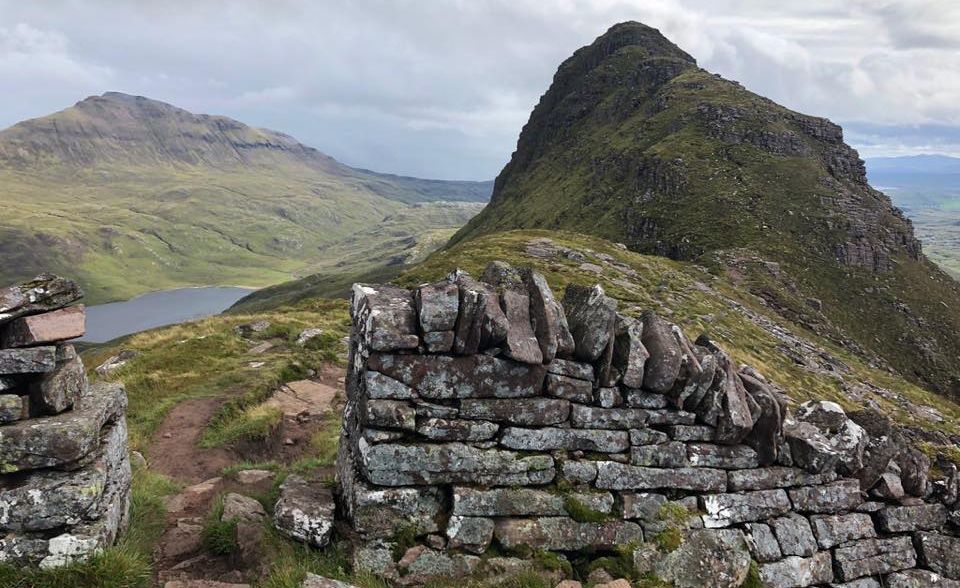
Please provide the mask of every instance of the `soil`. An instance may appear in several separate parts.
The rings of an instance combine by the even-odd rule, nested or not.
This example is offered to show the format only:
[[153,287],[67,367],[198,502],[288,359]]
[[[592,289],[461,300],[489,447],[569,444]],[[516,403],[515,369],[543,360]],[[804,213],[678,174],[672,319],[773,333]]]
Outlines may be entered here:
[[225,467],[235,463],[236,459],[231,451],[223,448],[201,449],[198,444],[207,424],[225,402],[224,398],[201,398],[187,400],[174,407],[167,416],[157,431],[149,448],[146,457],[151,469],[184,484],[194,484],[219,475]]

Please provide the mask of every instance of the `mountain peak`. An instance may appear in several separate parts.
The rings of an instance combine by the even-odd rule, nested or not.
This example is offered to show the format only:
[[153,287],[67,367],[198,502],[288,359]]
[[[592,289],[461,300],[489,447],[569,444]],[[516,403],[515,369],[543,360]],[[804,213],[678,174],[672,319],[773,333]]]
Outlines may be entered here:
[[587,47],[600,48],[605,55],[610,55],[625,47],[637,47],[644,50],[651,59],[658,57],[676,59],[696,64],[696,60],[673,43],[657,29],[636,21],[626,21],[614,25]]

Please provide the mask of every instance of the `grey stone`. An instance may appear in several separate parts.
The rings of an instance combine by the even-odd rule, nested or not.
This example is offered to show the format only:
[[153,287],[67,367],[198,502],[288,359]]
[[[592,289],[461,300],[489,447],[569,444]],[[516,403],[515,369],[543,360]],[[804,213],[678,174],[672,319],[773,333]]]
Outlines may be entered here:
[[257,334],[265,332],[271,325],[270,321],[262,320],[259,320],[248,323],[240,324],[234,327],[234,332],[241,337],[246,338],[250,338]]
[[223,499],[223,508],[221,516],[221,521],[228,521],[239,520],[251,522],[259,522],[265,519],[267,514],[260,502],[253,498],[238,493],[230,492],[225,495]]
[[570,404],[567,400],[540,398],[530,399],[470,400],[461,401],[460,416],[464,418],[497,421],[510,424],[530,426],[540,426],[557,424],[565,422],[568,418],[570,411]]
[[[853,475],[864,467],[864,453],[867,446],[868,436],[865,430],[853,421],[848,418],[842,408],[838,404],[828,401],[808,401],[801,405],[797,411],[796,420],[802,423],[808,423],[814,425],[826,440],[830,448],[837,454],[836,463],[841,473]],[[798,459],[795,451],[793,459]]]
[[574,404],[571,411],[571,422],[574,427],[589,429],[635,429],[644,427],[648,419],[648,412],[643,409],[619,408],[608,409]]
[[831,582],[834,578],[831,554],[827,550],[806,558],[795,556],[788,557],[778,562],[764,564],[760,566],[760,576],[764,586],[768,586],[772,588],[799,588]]
[[790,500],[784,490],[779,489],[737,493],[715,494],[700,496],[701,509],[705,513],[702,517],[705,527],[710,528],[718,528],[727,527],[739,523],[759,521],[785,514],[791,510]]
[[453,331],[440,331],[436,332],[428,332],[423,334],[422,338],[428,353],[446,353],[452,350],[454,343],[455,335]]
[[521,291],[525,291],[525,285],[523,281],[523,272],[507,263],[502,261],[492,261],[488,263],[480,277],[481,281],[492,286],[499,292],[507,290]]
[[749,572],[751,560],[746,540],[741,530],[694,530],[679,548],[665,556],[655,567],[657,577],[670,583],[677,588],[703,588],[707,581],[712,588],[737,588],[743,584]]
[[362,431],[362,437],[371,443],[380,443],[401,440],[406,434],[402,431],[365,428]]
[[362,438],[358,443],[361,465],[368,480],[375,484],[386,486],[426,485],[452,483],[459,483],[504,486],[548,483],[554,479],[555,473],[553,458],[547,455],[524,456],[515,452],[491,449],[478,449],[459,443],[403,445],[389,444],[368,445]]
[[56,348],[52,346],[44,346],[40,347],[7,349],[0,349],[0,375],[26,374],[43,373],[53,371],[56,365]]
[[396,544],[379,541],[375,541],[357,546],[353,549],[352,565],[354,572],[366,572],[382,578],[391,579],[397,579],[399,574],[391,552]]
[[714,440],[715,436],[715,429],[709,426],[697,425],[675,425],[667,427],[667,433],[672,440],[688,442],[694,441],[701,442],[710,442]]
[[563,477],[566,481],[576,484],[590,484],[597,478],[597,470],[596,463],[591,461],[580,461],[574,460],[572,461],[563,461],[561,469]]
[[368,367],[400,381],[416,390],[420,397],[430,399],[479,398],[512,398],[536,396],[542,388],[545,371],[543,367],[524,364],[483,355],[462,357],[372,354],[368,362]]
[[879,581],[873,578],[860,578],[849,582],[834,583],[829,584],[830,588],[884,588]]
[[420,286],[415,293],[415,299],[420,329],[425,333],[430,332],[440,332],[445,331],[452,332],[456,325],[459,307],[459,289],[457,285],[449,282],[440,282],[433,284]]
[[543,357],[538,340],[533,330],[530,317],[530,302],[527,295],[511,290],[506,290],[501,293],[501,305],[507,320],[508,328],[503,352],[505,356],[520,362],[539,365],[543,363]]
[[785,423],[784,434],[793,462],[798,466],[812,473],[822,473],[835,470],[840,459],[840,454],[814,424],[810,423],[793,421],[788,419]]
[[868,514],[860,513],[852,513],[843,515],[815,515],[811,517],[812,527],[821,548],[828,549],[852,541],[876,537],[876,532],[872,519]]
[[427,418],[419,421],[417,425],[417,432],[427,438],[439,441],[485,441],[495,436],[499,429],[498,424],[487,421],[456,419]]
[[82,397],[87,393],[88,382],[82,361],[79,356],[58,364],[54,370],[39,377],[30,387],[30,401],[32,410],[45,414],[57,414],[71,407]]
[[633,429],[629,430],[631,445],[655,445],[669,442],[671,440],[666,433],[653,429],[644,428],[640,429]]
[[905,492],[911,496],[922,497],[926,495],[928,487],[930,464],[929,458],[922,452],[916,448],[910,447],[901,452],[895,459],[900,471],[902,486]]
[[812,474],[798,468],[777,466],[762,468],[733,471],[729,473],[730,490],[734,491],[747,490],[759,490],[779,488],[787,488],[797,486],[808,486],[824,484],[836,480],[837,476],[833,471],[820,474]]
[[732,445],[742,443],[751,433],[754,423],[753,417],[750,407],[750,400],[742,381],[728,356],[724,354],[718,357],[718,368],[724,372],[725,376],[724,384],[719,392],[721,410],[718,416],[715,439],[717,443]]
[[[308,572],[300,588],[357,588],[356,586],[348,583],[323,577]],[[215,585],[209,588],[216,588]],[[196,587],[200,588],[204,587]]]
[[364,423],[368,426],[389,429],[411,430],[416,430],[416,412],[413,406],[406,401],[388,400],[370,400],[365,403]]
[[74,410],[51,416],[20,421],[0,427],[0,468],[5,474],[28,469],[49,468],[72,469],[99,447],[101,430],[105,424],[118,418],[126,409],[126,395],[122,386],[118,384],[99,383],[90,387],[90,394],[79,402]]
[[665,426],[682,424],[683,425],[690,425],[694,424],[697,414],[684,411],[674,410],[647,410],[647,425],[652,426]]
[[457,419],[460,413],[457,407],[440,404],[426,402],[421,400],[413,400],[414,408],[417,418]]
[[495,517],[514,516],[571,516],[567,509],[567,500],[572,498],[585,507],[597,512],[610,513],[615,499],[609,492],[595,492],[573,493],[566,496],[542,490],[527,488],[496,488],[484,490],[464,487],[454,487],[453,492],[453,515],[465,516]]
[[374,399],[409,400],[415,397],[414,390],[402,382],[375,371],[367,370],[365,376],[366,391],[369,398]]
[[864,450],[863,461],[864,466],[857,474],[863,490],[868,490],[876,484],[879,478],[886,470],[888,465],[901,449],[902,441],[898,432],[894,430],[887,416],[874,409],[859,410],[848,414],[849,418],[859,425],[867,432],[869,439]]
[[630,464],[638,466],[670,468],[678,468],[693,465],[688,462],[686,445],[680,442],[669,442],[656,445],[632,446]]
[[612,365],[621,375],[623,385],[632,388],[641,388],[643,384],[645,363],[650,354],[647,351],[642,342],[643,334],[643,323],[633,318],[617,314],[615,324],[615,335],[612,360]]
[[351,313],[353,317],[357,335],[366,347],[375,351],[388,351],[418,348],[419,342],[415,305],[412,293],[405,289],[387,285],[354,284],[352,292]]
[[455,554],[451,555],[434,550],[422,545],[418,545],[408,549],[398,563],[398,567],[404,572],[399,581],[403,585],[422,585],[429,581],[441,578],[453,578],[466,576],[472,573],[480,564],[480,560],[477,556]]
[[15,422],[30,415],[24,411],[25,406],[23,397],[13,394],[0,394],[0,424]]
[[597,390],[596,396],[597,403],[603,408],[615,408],[620,407],[623,403],[622,395],[619,388],[615,387],[605,387]]
[[884,588],[927,588],[931,587],[946,588],[960,588],[960,581],[952,580],[928,570],[918,569],[914,569],[894,573],[889,575],[885,579]]
[[620,431],[597,429],[566,429],[546,427],[539,429],[526,429],[514,427],[506,427],[500,439],[501,445],[511,449],[538,451],[549,451],[557,449],[591,451],[606,453],[618,453],[629,449],[629,439],[627,431]]
[[633,408],[656,409],[662,409],[667,407],[669,403],[668,397],[662,394],[658,394],[636,389],[628,389],[626,393],[626,406]]
[[662,394],[670,392],[679,375],[682,359],[682,351],[670,324],[648,310],[642,317],[643,330],[642,344],[649,354],[645,367],[643,386],[646,390]]
[[486,349],[497,347],[507,338],[508,321],[500,306],[498,293],[491,286],[477,281],[462,273],[454,277],[459,289],[459,313],[455,329],[454,351],[459,354],[473,354]]
[[488,518],[468,517],[454,515],[448,520],[446,531],[449,547],[454,549],[461,548],[476,554],[483,553],[489,546],[493,536],[494,528],[494,521]]
[[850,581],[862,577],[875,576],[912,568],[916,565],[916,555],[910,537],[903,536],[884,539],[865,539],[839,547],[834,550],[835,570],[840,581]]
[[759,409],[759,414],[754,414],[754,425],[745,442],[756,450],[758,457],[758,463],[762,466],[769,466],[775,463],[779,457],[779,449],[783,444],[783,425],[787,412],[786,400],[764,382],[745,370],[741,370],[739,376],[748,394],[756,404]]
[[556,358],[546,366],[547,373],[583,380],[590,382],[594,381],[594,369],[591,364]]
[[936,503],[914,506],[889,506],[877,512],[877,519],[880,530],[887,533],[895,533],[936,530],[943,526],[947,521],[947,510],[943,504]]
[[355,480],[352,492],[344,493],[345,500],[349,501],[349,506],[354,529],[359,533],[369,538],[389,538],[401,529],[414,528],[418,535],[439,531],[437,520],[444,510],[442,494],[439,488],[427,487],[377,488]]
[[756,452],[751,448],[745,445],[720,445],[694,442],[687,444],[687,456],[689,465],[696,467],[710,467],[722,469],[749,469],[758,467],[758,457]]
[[833,513],[854,509],[863,501],[858,482],[853,480],[843,480],[836,482],[819,486],[800,487],[789,490],[789,495],[795,509],[800,512],[815,513]]
[[321,481],[309,481],[297,475],[289,475],[281,486],[279,496],[274,509],[274,523],[279,532],[288,537],[319,547],[324,547],[329,543],[334,523],[335,505],[331,491]]
[[640,526],[629,521],[589,522],[582,523],[566,517],[542,517],[530,519],[501,519],[496,522],[495,537],[504,546],[508,548],[527,546],[535,550],[539,549],[563,551],[573,551],[590,548],[599,549],[611,549],[630,543],[643,540],[643,534]]
[[106,376],[126,365],[132,360],[139,355],[139,351],[126,349],[119,353],[110,357],[98,366],[94,371],[101,376]]
[[591,382],[566,376],[549,373],[545,377],[546,393],[551,396],[576,402],[584,403],[588,404],[593,402],[593,387]]
[[48,273],[44,273],[30,280],[0,289],[0,324],[6,323],[18,317],[55,310],[68,305],[82,297],[83,293],[79,286],[76,282]]
[[689,468],[667,469],[648,468],[623,464],[612,461],[601,461],[597,463],[598,474],[595,487],[602,489],[625,490],[675,489],[697,492],[723,492],[726,488],[726,471],[706,468]]
[[597,361],[609,345],[614,334],[617,303],[614,299],[607,297],[602,287],[598,285],[587,287],[571,283],[566,289],[563,302],[563,306],[575,345],[574,355],[579,360],[589,362]]
[[748,546],[753,557],[758,563],[768,563],[777,561],[783,557],[779,544],[774,534],[769,525],[762,523],[748,523],[744,525]]
[[934,533],[921,532],[916,534],[917,547],[922,561],[928,569],[953,580],[960,580],[960,557],[956,554],[960,554],[960,538]]
[[784,516],[772,519],[768,521],[776,536],[782,552],[786,556],[810,556],[818,551],[817,542],[813,534],[809,521],[804,517],[795,513],[790,513]]
[[530,301],[530,314],[536,336],[540,344],[544,362],[551,363],[557,355],[568,356],[574,352],[575,344],[569,329],[568,323],[562,307],[556,300],[545,278],[540,274],[531,270],[523,270],[522,274]]

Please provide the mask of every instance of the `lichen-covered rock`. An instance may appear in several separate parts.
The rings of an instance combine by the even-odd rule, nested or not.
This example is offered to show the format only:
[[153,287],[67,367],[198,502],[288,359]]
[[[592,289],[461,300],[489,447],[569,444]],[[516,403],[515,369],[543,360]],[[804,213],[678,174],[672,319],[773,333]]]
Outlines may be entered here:
[[586,287],[571,283],[566,289],[563,301],[563,306],[575,345],[574,355],[577,359],[591,363],[597,361],[609,345],[614,334],[617,304],[615,300],[606,296],[602,286]]
[[648,421],[649,414],[645,409],[617,408],[608,409],[574,404],[571,411],[571,422],[574,427],[589,429],[635,429],[644,427]]
[[784,435],[794,464],[812,473],[823,473],[835,470],[840,459],[840,453],[820,431],[816,426],[811,423],[793,421],[789,419],[785,422]]
[[453,554],[451,555],[419,545],[409,548],[397,564],[402,573],[398,581],[404,585],[422,585],[429,581],[441,578],[455,578],[469,575],[477,569],[480,563],[480,558],[470,555]]
[[759,409],[759,414],[755,415],[755,421],[751,431],[745,440],[757,453],[759,466],[769,466],[775,463],[779,457],[779,449],[783,444],[783,425],[787,411],[786,402],[781,396],[762,381],[742,369],[738,374],[744,387]]
[[563,308],[556,300],[545,278],[540,274],[531,270],[522,270],[522,275],[530,301],[530,314],[536,336],[540,344],[544,363],[551,363],[555,357],[572,355],[575,349],[575,344]]
[[795,510],[807,513],[834,513],[853,509],[864,501],[859,487],[859,483],[854,480],[842,480],[833,483],[817,486],[809,486],[790,489],[789,495]]
[[717,443],[732,445],[742,443],[751,433],[754,423],[750,400],[740,377],[737,373],[729,357],[725,354],[721,354],[718,358],[718,369],[724,373],[725,377],[723,384],[719,391],[720,411],[717,418],[715,439]]
[[365,403],[364,423],[368,426],[389,429],[416,430],[416,412],[414,406],[405,401],[391,400],[370,400]]
[[906,449],[899,454],[895,460],[900,469],[900,474],[902,486],[905,492],[911,496],[922,497],[927,493],[929,480],[930,460],[921,450],[912,447]]
[[449,547],[455,549],[462,548],[468,551],[479,554],[485,552],[493,538],[494,526],[494,521],[488,518],[456,516],[449,517],[446,532]]
[[30,415],[26,409],[28,406],[25,402],[24,397],[14,394],[0,394],[0,425],[17,421]]
[[574,484],[590,484],[597,478],[597,467],[595,462],[582,460],[563,461],[561,468],[563,478],[567,481]]
[[94,369],[99,376],[106,376],[126,365],[140,354],[135,350],[124,349],[119,353],[110,357]]
[[475,280],[465,273],[459,273],[453,278],[459,288],[459,313],[455,328],[454,352],[461,354],[472,354],[494,347],[498,347],[507,337],[508,321],[500,305],[499,296],[493,287]]
[[829,551],[824,551],[807,558],[792,556],[777,562],[760,565],[760,576],[764,586],[768,586],[772,588],[804,588],[808,586],[830,583],[834,578],[831,555]]
[[439,488],[431,487],[376,488],[356,479],[352,484],[350,493],[344,497],[351,514],[351,519],[355,530],[369,539],[384,539],[394,536],[399,530],[413,528],[419,535],[439,531],[437,520],[444,510],[442,494]]
[[261,503],[257,499],[234,492],[229,492],[223,498],[223,508],[220,521],[241,521],[258,523],[265,519],[267,515]]
[[893,573],[885,577],[884,588],[928,588],[932,587],[943,588],[960,588],[960,581],[952,580],[929,570],[915,569]]
[[795,513],[789,513],[784,516],[772,519],[768,521],[775,534],[783,554],[787,556],[810,556],[818,551],[817,543],[809,522],[806,518]]
[[839,580],[848,581],[863,577],[880,575],[912,568],[916,565],[916,554],[909,536],[899,536],[885,539],[866,539],[842,546],[834,550],[835,569]]
[[921,532],[916,534],[916,542],[920,557],[926,567],[935,572],[950,579],[960,581],[960,538],[934,533]]
[[540,345],[532,327],[530,315],[530,303],[528,295],[512,290],[505,290],[501,295],[501,306],[504,312],[508,326],[503,352],[505,356],[520,362],[539,365],[543,363],[543,357]]
[[863,461],[863,466],[857,474],[862,490],[868,490],[874,486],[893,458],[901,451],[903,442],[899,433],[891,424],[887,416],[874,409],[857,410],[847,415],[867,432],[869,438],[864,450]]
[[308,543],[317,547],[324,547],[329,543],[334,521],[335,505],[330,489],[318,481],[309,481],[297,475],[292,475],[287,477],[280,489],[280,494],[274,509],[274,524],[281,533],[293,539]]
[[[808,401],[801,405],[796,414],[796,420],[801,423],[807,423],[815,426],[826,440],[829,446],[836,454],[836,463],[840,472],[846,475],[854,475],[864,467],[864,453],[867,446],[868,436],[865,430],[849,418],[838,404],[827,401]],[[807,467],[802,462],[797,463],[803,467]],[[797,461],[797,453],[793,457]]]
[[698,467],[710,467],[722,469],[749,469],[759,467],[757,451],[745,445],[720,445],[709,443],[702,443],[694,442],[686,444],[688,461],[691,466]]
[[401,445],[384,443],[371,446],[362,439],[358,443],[360,464],[368,480],[373,483],[385,486],[425,485],[453,483],[505,486],[549,483],[555,476],[554,460],[548,455],[524,456],[515,452],[495,449],[480,449],[459,443]]
[[818,485],[833,482],[838,476],[832,471],[820,474],[813,474],[797,468],[780,466],[771,466],[771,467],[733,471],[729,472],[730,490],[734,491],[749,490],[763,490],[768,489]]
[[453,492],[453,514],[465,516],[493,517],[516,516],[570,516],[567,508],[569,499],[576,500],[578,504],[596,512],[609,513],[613,507],[614,499],[610,492],[593,492],[573,493],[566,497],[552,492],[528,488],[496,488],[484,490],[465,487],[454,487]]
[[98,448],[102,429],[105,424],[117,418],[126,411],[126,394],[120,384],[99,383],[90,387],[90,393],[80,401],[74,410],[56,415],[16,422],[0,428],[0,471],[10,473],[26,469],[48,468],[71,469]]
[[671,391],[679,375],[683,355],[678,342],[672,330],[671,325],[650,311],[643,313],[642,319],[643,329],[642,344],[649,354],[645,367],[643,382],[643,389],[657,393],[664,394]]
[[870,515],[863,513],[851,513],[843,515],[815,515],[811,517],[812,528],[821,548],[828,549],[852,541],[876,537],[876,531]]
[[542,390],[545,373],[543,366],[536,366],[483,355],[474,355],[461,357],[372,354],[368,363],[369,368],[400,381],[416,390],[420,397],[430,399],[477,398],[514,398],[535,396]]
[[655,567],[656,575],[677,588],[702,588],[708,585],[715,588],[737,588],[743,584],[749,572],[751,560],[745,537],[740,530],[699,530],[692,532],[680,547],[663,558]]
[[702,517],[705,527],[710,528],[721,528],[740,523],[760,521],[785,514],[791,510],[791,504],[786,492],[780,489],[737,493],[715,494],[700,496],[701,507],[704,513]]
[[656,409],[664,409],[669,405],[669,401],[668,397],[662,394],[658,394],[640,390],[628,389],[626,393],[626,405],[631,408]]
[[413,399],[415,396],[413,389],[400,381],[375,371],[367,370],[364,376],[367,395],[371,399],[408,400]]
[[876,513],[879,529],[888,533],[895,533],[936,530],[943,526],[947,521],[947,508],[942,504],[935,503],[912,506],[888,506]]
[[56,365],[56,348],[52,346],[43,346],[43,347],[0,349],[0,375],[47,373],[53,370]]
[[689,442],[710,442],[714,440],[715,432],[715,428],[702,425],[674,425],[667,428],[667,433],[671,439],[678,441]]
[[52,274],[44,273],[31,280],[0,289],[0,325],[19,317],[52,311],[66,306],[80,299],[84,294],[76,282]]
[[440,331],[438,332],[431,332],[423,333],[422,338],[428,353],[446,353],[451,351],[454,345],[455,335],[453,331]]
[[[308,572],[300,588],[357,588],[356,586],[345,582],[323,577]],[[168,585],[164,588],[170,588]]]
[[603,408],[615,408],[620,407],[623,403],[623,398],[619,388],[617,387],[605,387],[603,388],[599,388],[596,393],[596,402]]
[[446,331],[452,332],[456,325],[459,307],[459,289],[456,284],[449,282],[439,282],[439,283],[420,286],[415,292],[415,298],[418,320],[420,328],[424,333]]
[[640,429],[632,429],[629,431],[630,435],[631,444],[639,446],[644,445],[655,445],[667,443],[671,440],[667,434],[659,430],[648,428],[642,428]]
[[745,533],[749,549],[755,561],[759,563],[768,563],[780,560],[783,556],[777,539],[769,525],[762,523],[748,523],[744,525]]
[[413,296],[409,290],[387,285],[376,285],[354,284],[351,309],[357,334],[365,346],[374,351],[388,351],[417,348],[419,344],[417,325],[417,316]]
[[727,477],[725,471],[706,468],[690,468],[664,469],[640,467],[609,461],[597,461],[598,474],[595,487],[602,489],[617,490],[637,490],[670,489],[686,490],[696,492],[723,492],[726,488]]
[[420,420],[417,425],[417,432],[423,436],[436,441],[464,441],[471,442],[488,440],[495,436],[500,427],[495,423],[487,421],[459,419],[426,418]]
[[527,546],[533,549],[572,551],[591,548],[598,549],[612,549],[626,544],[643,540],[642,528],[637,524],[627,521],[615,521],[592,523],[586,522],[582,523],[566,517],[542,517],[529,519],[501,519],[496,522],[495,537],[504,546],[508,548]]
[[513,427],[504,428],[499,444],[511,449],[535,451],[570,450],[592,451],[606,453],[617,453],[628,450],[630,444],[627,431],[620,431],[596,429],[567,429],[548,427],[537,429],[529,429]]
[[481,419],[525,426],[542,426],[558,424],[567,421],[570,411],[570,404],[567,400],[543,398],[522,399],[466,400],[462,401],[459,414],[462,418],[471,419]]
[[685,467],[694,465],[689,462],[687,452],[687,446],[680,442],[668,442],[663,444],[635,446],[631,447],[631,458],[630,463],[637,466],[668,468],[674,468]]
[[581,403],[589,404],[593,402],[593,387],[592,382],[584,380],[566,376],[548,373],[545,379],[547,394],[554,397]]
[[82,361],[78,355],[64,362],[59,362],[54,370],[44,374],[33,383],[30,388],[30,400],[32,409],[42,414],[57,414],[71,407],[82,397],[87,393],[88,382]]
[[645,364],[650,354],[642,344],[643,330],[643,322],[617,313],[615,325],[615,337],[613,350],[612,365],[620,373],[623,385],[632,388],[641,388],[643,384]]
[[594,381],[594,369],[591,364],[569,360],[566,360],[557,358],[550,362],[546,367],[548,373],[573,378],[590,382]]

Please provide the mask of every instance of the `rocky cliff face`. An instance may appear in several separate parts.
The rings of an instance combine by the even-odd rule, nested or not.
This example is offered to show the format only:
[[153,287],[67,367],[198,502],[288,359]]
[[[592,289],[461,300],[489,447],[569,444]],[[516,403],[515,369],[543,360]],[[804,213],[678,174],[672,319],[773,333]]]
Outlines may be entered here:
[[[697,66],[696,61],[653,29],[638,23],[621,23],[564,62],[522,131],[515,154],[497,179],[491,205],[454,237],[454,242],[480,234],[512,228],[563,228],[624,242],[633,250],[706,263],[741,273],[746,285],[792,316],[808,315],[804,300],[820,300],[823,315],[798,321],[866,352],[881,356],[906,374],[944,392],[955,391],[957,370],[949,359],[959,353],[960,287],[925,258],[909,220],[880,192],[868,186],[864,165],[855,150],[844,143],[841,128],[827,120],[793,112]],[[751,267],[730,266],[731,252],[778,264],[782,270],[775,284]],[[910,308],[909,317],[897,311],[898,303]]]

